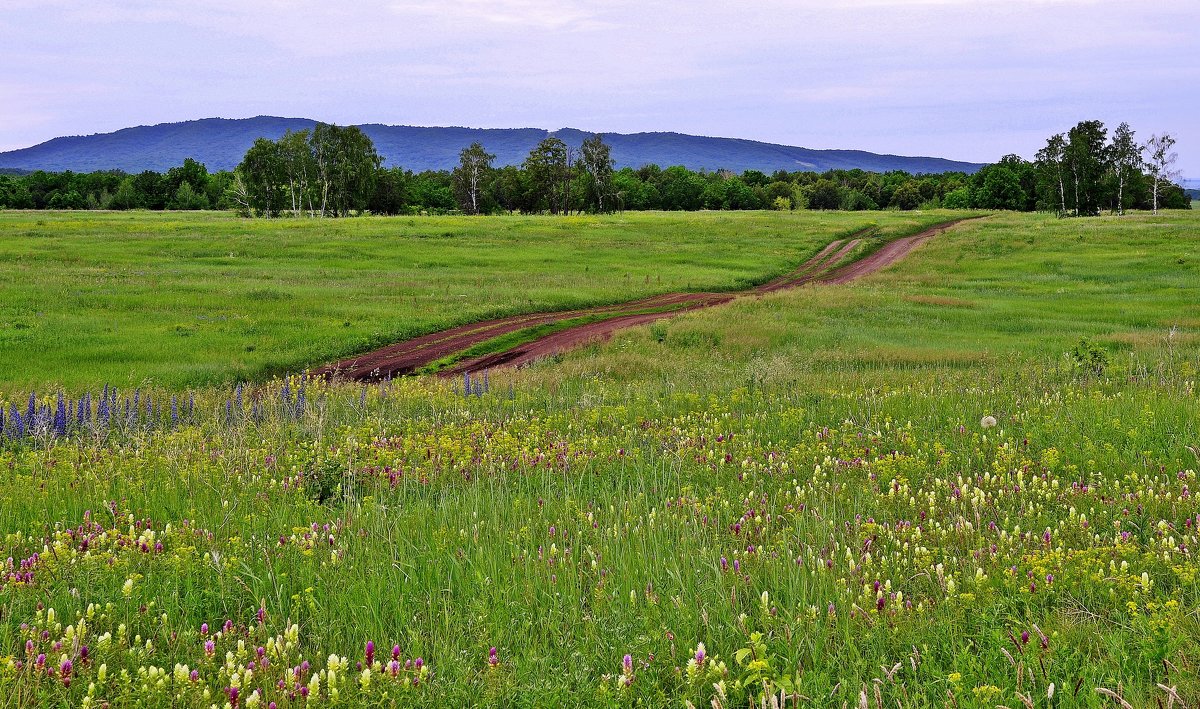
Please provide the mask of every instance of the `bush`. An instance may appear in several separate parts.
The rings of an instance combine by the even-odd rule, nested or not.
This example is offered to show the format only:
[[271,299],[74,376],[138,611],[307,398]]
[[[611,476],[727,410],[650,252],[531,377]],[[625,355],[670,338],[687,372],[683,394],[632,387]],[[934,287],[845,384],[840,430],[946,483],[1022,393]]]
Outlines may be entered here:
[[1108,363],[1108,355],[1106,351],[1094,343],[1088,338],[1084,336],[1069,353],[1077,368],[1083,369],[1098,376],[1102,376]]

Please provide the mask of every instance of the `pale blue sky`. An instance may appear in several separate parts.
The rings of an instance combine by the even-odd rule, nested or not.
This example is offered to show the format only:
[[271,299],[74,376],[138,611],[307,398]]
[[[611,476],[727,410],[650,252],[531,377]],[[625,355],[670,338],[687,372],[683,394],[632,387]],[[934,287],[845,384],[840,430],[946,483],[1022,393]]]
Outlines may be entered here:
[[210,1],[0,0],[0,150],[24,147],[60,135],[106,132],[128,126],[206,117],[299,116],[334,122],[560,128],[621,132],[660,130],[756,139],[815,148],[856,148],[882,152],[990,162],[1011,151],[1030,159],[1048,135],[1095,117],[1112,127],[1127,119],[1142,139],[1164,130],[1178,137],[1179,164],[1186,176],[1200,177],[1200,1],[1192,0],[877,0],[818,1],[448,0],[333,2],[326,0]]

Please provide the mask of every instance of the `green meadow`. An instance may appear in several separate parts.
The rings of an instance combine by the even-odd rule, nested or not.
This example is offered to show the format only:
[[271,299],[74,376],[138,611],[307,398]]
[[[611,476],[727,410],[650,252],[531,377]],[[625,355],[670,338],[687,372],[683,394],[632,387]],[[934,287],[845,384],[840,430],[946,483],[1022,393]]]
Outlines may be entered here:
[[918,215],[725,213],[665,214],[630,213],[613,217],[369,218],[346,220],[251,220],[218,213],[78,213],[0,212],[0,381],[28,386],[101,384],[182,386],[262,379],[270,375],[295,372],[410,337],[490,317],[607,304],[665,292],[742,289],[790,270],[831,240],[880,221],[882,238],[952,218],[952,213]]
[[[830,241],[874,222],[885,239],[957,216],[949,213],[658,214],[570,219],[393,219],[252,223],[224,216],[0,214],[3,285],[0,396],[7,416],[0,461],[0,706],[189,706],[1002,707],[1176,707],[1200,705],[1200,481],[1200,217],[1187,213],[1079,219],[1002,212],[949,229],[889,268],[848,286],[808,286],[677,316],[519,369],[465,381],[418,377],[366,385],[269,376],[386,340],[495,314],[613,302],[677,289],[737,289],[788,271]],[[24,419],[33,385],[39,424],[13,437],[13,409]],[[54,432],[59,387],[65,392],[63,435]]]

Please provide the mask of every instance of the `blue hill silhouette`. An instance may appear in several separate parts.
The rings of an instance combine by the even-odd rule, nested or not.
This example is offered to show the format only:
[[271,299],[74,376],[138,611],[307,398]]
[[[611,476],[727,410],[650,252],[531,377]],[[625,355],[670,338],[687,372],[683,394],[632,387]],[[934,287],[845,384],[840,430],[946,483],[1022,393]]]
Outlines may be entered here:
[[[145,170],[165,171],[192,156],[213,171],[233,169],[257,137],[277,139],[287,131],[309,129],[317,122],[310,119],[261,116],[247,119],[214,118],[127,128],[110,133],[58,138],[27,148],[0,153],[0,169],[63,171],[121,170],[132,174]],[[878,172],[902,170],[912,173],[975,172],[981,165],[930,157],[910,157],[878,154],[855,150],[817,150],[739,139],[696,136],[670,132],[603,134],[618,167],[638,167],[652,163],[664,167],[680,165],[693,169],[746,171],[752,169],[770,173],[778,169],[819,171],[857,168]],[[496,165],[519,164],[537,142],[552,133],[575,147],[592,133],[569,128],[551,132],[537,128],[483,129],[456,127],[421,127],[366,124],[359,127],[372,138],[386,166],[414,170],[451,169],[457,164],[459,151],[476,140],[497,156]]]

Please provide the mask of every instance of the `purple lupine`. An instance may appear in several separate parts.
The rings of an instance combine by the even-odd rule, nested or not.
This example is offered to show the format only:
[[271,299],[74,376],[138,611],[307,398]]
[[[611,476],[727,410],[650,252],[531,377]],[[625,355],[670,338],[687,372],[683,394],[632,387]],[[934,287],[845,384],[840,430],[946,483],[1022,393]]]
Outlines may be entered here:
[[235,388],[235,406],[238,413],[240,414],[243,409],[243,385],[240,381]]
[[489,374],[488,369],[484,371],[483,388],[485,393],[489,392],[490,387],[489,382]]
[[37,404],[35,392],[31,392],[30,394],[26,411],[26,421],[31,422],[35,420],[37,409]]
[[296,418],[300,418],[304,415],[306,406],[306,401],[305,386],[302,380],[300,387],[298,388],[294,413]]
[[177,426],[179,422],[178,402],[176,397],[172,395],[171,400],[170,412],[171,418],[171,424],[173,428]]
[[463,396],[469,396],[471,392],[471,380],[469,372],[464,371],[463,376]]
[[9,437],[13,439],[21,439],[24,435],[25,424],[18,409],[14,406],[10,409],[9,432]]
[[53,421],[53,427],[55,436],[62,437],[66,435],[67,417],[65,403],[65,398],[60,391],[57,398],[55,411]]

